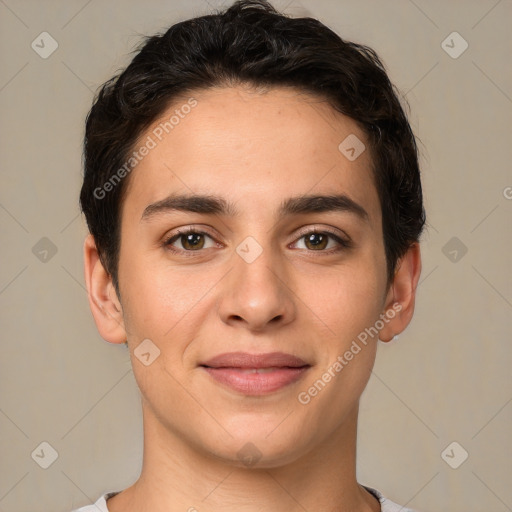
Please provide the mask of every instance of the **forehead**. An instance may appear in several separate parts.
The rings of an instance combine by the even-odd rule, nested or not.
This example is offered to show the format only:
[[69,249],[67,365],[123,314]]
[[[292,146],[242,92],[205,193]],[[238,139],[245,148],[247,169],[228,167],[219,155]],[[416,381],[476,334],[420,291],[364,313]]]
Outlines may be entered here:
[[123,208],[141,213],[148,204],[162,199],[171,193],[204,194],[225,195],[240,203],[239,211],[252,206],[259,210],[272,208],[285,197],[317,193],[321,194],[345,193],[359,203],[363,203],[369,214],[375,220],[380,219],[380,209],[371,169],[372,163],[369,148],[365,149],[356,159],[347,159],[347,144],[359,152],[365,143],[365,135],[355,121],[337,112],[322,99],[300,92],[292,88],[275,88],[263,93],[240,87],[200,90],[183,99],[176,101],[143,133],[134,149],[147,145],[151,147],[140,160],[130,175]]

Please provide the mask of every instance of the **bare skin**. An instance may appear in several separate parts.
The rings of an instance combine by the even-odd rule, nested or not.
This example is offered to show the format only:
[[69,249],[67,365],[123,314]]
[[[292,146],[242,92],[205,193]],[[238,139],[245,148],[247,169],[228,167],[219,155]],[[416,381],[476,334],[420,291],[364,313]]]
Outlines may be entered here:
[[[131,173],[122,209],[119,270],[120,298],[116,294],[110,277],[101,264],[91,235],[85,241],[85,273],[91,308],[101,336],[112,344],[128,341],[134,374],[142,395],[144,430],[144,458],[140,479],[108,502],[109,512],[240,511],[322,511],[380,512],[379,501],[356,481],[356,438],[359,399],[369,379],[374,362],[378,340],[388,341],[405,329],[413,316],[415,292],[421,270],[420,250],[415,243],[402,259],[392,282],[387,284],[380,204],[371,173],[371,155],[368,149],[352,162],[337,147],[350,133],[365,141],[364,134],[354,121],[340,114],[319,99],[285,88],[272,89],[264,94],[236,86],[195,92],[197,105],[148,153]],[[309,366],[298,380],[266,394],[249,396],[214,380],[201,364],[218,354],[239,351],[254,354],[284,352],[302,358]],[[353,209],[277,214],[282,202],[292,197],[343,195],[365,209],[366,217]],[[237,212],[204,213],[147,207],[173,194],[219,196]],[[398,303],[400,309],[339,372],[333,372],[332,364],[349,349],[355,338]],[[145,338],[160,350],[160,355],[146,367],[133,352]],[[331,368],[331,380],[306,404],[298,400],[299,393],[308,391]],[[255,251],[259,245],[262,254],[249,263],[236,248]],[[179,106],[178,102],[141,137],[141,142]],[[195,246],[176,231],[189,227],[195,229]],[[254,456],[250,464],[239,455],[244,449]]]

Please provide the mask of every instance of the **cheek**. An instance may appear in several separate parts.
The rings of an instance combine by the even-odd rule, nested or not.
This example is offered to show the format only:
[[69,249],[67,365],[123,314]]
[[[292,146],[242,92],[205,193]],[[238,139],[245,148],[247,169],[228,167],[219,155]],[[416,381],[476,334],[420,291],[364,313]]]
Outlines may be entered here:
[[317,313],[318,318],[322,320],[328,333],[333,337],[345,342],[355,336],[363,329],[376,320],[381,312],[382,303],[381,299],[384,294],[385,286],[384,265],[365,262],[365,258],[351,260],[346,264],[333,268],[328,272],[322,272],[313,276],[305,275],[301,286],[304,303],[309,309],[309,314]]
[[164,258],[144,261],[142,254],[139,258],[133,256],[125,259],[124,275],[119,274],[124,286],[122,290],[124,320],[133,349],[143,340],[148,338],[157,346],[163,356],[159,362],[165,362],[165,368],[182,368],[185,351],[195,340],[201,327],[207,320],[207,316],[215,312],[215,296],[211,292],[223,274],[213,271],[199,270],[199,266],[187,268],[183,266],[171,266]]
[[[161,263],[143,263],[142,258],[133,257],[125,259],[123,313],[128,334],[132,364],[134,375],[143,396],[151,404],[163,399],[162,410],[166,407],[179,408],[181,403],[187,403],[187,394],[183,393],[177,382],[182,381],[186,378],[186,369],[183,364],[184,355],[188,346],[196,340],[198,327],[202,323],[198,317],[204,309],[213,307],[205,293],[210,287],[206,279],[200,279],[181,268],[172,268]],[[146,339],[152,340],[149,351],[159,355],[147,366],[138,359],[137,347]],[[174,391],[164,398],[161,391],[166,389]]]
[[162,337],[179,319],[183,318],[190,309],[203,289],[194,277],[179,267],[173,267],[166,263],[161,254],[147,256],[144,252],[136,250],[122,253],[120,259],[119,276],[123,300],[123,309],[126,319],[136,331],[157,337]]

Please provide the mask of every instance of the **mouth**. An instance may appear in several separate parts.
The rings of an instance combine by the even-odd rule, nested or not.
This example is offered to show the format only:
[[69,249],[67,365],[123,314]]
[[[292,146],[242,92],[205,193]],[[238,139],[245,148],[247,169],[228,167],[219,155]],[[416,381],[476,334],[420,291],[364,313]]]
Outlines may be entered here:
[[272,393],[296,382],[303,377],[311,365],[299,357],[280,352],[261,354],[252,354],[240,352],[233,352],[219,355],[199,365],[218,383],[242,394],[254,396]]

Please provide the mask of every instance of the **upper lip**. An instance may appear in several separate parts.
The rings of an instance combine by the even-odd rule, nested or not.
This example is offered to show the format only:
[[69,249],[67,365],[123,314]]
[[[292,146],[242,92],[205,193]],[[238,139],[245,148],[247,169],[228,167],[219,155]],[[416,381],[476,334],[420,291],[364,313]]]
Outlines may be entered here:
[[310,366],[306,361],[296,356],[287,353],[277,352],[258,354],[254,354],[242,352],[221,353],[199,365],[214,368],[240,368],[244,369],[259,368],[287,367],[298,368],[306,366]]

